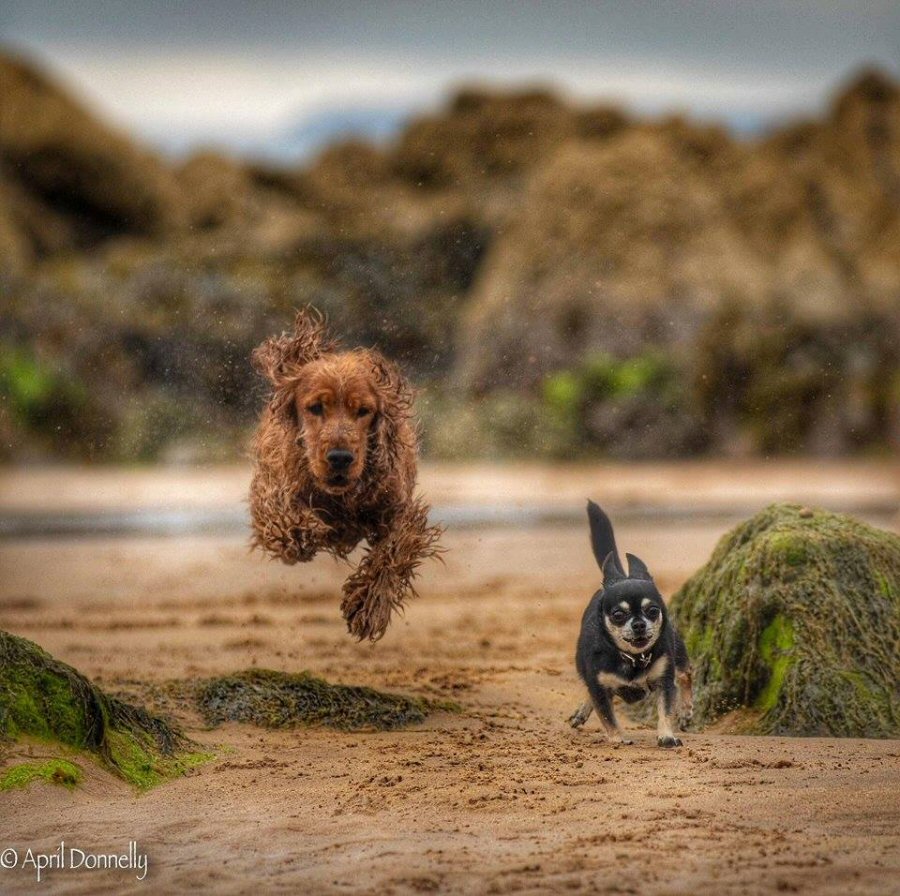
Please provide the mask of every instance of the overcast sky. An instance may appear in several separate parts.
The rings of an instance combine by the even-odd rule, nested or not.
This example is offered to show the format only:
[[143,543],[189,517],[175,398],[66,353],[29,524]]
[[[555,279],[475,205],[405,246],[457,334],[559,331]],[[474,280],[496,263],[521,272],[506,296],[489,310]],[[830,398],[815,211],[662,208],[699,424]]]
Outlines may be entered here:
[[341,110],[407,111],[436,105],[455,83],[483,81],[502,85],[539,82],[553,84],[576,98],[617,99],[644,113],[681,109],[701,117],[722,118],[740,126],[818,110],[831,90],[863,64],[876,63],[897,74],[900,63],[900,2],[867,2],[739,0],[732,2],[526,2],[397,2],[283,2],[220,0],[185,2],[149,0],[0,0],[0,40],[43,61],[101,113],[150,141],[172,148],[208,141],[242,146]]

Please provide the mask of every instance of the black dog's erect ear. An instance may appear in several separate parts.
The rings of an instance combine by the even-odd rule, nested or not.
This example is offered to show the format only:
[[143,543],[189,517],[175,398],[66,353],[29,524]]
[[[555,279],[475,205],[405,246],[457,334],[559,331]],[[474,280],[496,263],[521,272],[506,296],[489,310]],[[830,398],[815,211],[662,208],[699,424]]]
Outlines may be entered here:
[[624,580],[626,577],[619,565],[615,553],[611,551],[607,556],[602,565],[603,579],[604,589],[618,582]]
[[628,563],[628,577],[634,579],[653,581],[652,577],[643,561],[634,555],[626,552],[626,556]]

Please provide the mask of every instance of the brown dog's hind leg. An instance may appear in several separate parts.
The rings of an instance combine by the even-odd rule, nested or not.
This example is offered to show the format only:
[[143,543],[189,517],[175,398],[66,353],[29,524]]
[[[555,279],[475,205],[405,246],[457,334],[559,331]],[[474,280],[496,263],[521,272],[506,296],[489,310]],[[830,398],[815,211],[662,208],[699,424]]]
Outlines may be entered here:
[[427,519],[428,506],[417,499],[407,508],[402,509],[385,528],[384,534],[373,541],[358,567],[345,583],[343,590],[344,596],[341,608],[350,633],[360,640],[367,639],[375,641],[383,636],[390,622],[393,611],[401,610],[406,600],[417,595],[412,584],[421,561],[439,553],[437,542],[441,532],[440,527],[429,526]]

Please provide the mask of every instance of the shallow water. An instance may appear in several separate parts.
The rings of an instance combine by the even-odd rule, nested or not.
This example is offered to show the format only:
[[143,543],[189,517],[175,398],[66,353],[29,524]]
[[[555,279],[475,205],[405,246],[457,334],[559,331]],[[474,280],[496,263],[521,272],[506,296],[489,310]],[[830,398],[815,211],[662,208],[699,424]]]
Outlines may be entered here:
[[[707,461],[676,464],[510,465],[424,465],[421,478],[422,490],[432,503],[432,519],[456,530],[577,524],[584,520],[584,497],[597,498],[620,521],[672,524],[689,521],[734,524],[774,500],[809,503],[860,517],[875,525],[892,528],[900,513],[900,466],[889,462],[798,463],[789,461],[753,464]],[[0,470],[0,538],[238,535],[249,530],[249,519],[245,496],[250,473],[247,467],[202,468],[94,469],[57,467],[48,470]]]

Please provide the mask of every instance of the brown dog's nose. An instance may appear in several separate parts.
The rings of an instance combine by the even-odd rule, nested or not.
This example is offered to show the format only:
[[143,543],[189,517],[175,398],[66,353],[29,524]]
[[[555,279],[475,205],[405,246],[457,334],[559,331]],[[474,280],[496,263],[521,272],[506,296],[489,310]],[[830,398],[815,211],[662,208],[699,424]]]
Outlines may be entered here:
[[354,460],[354,456],[351,451],[344,449],[332,449],[326,454],[326,458],[332,469],[339,472],[347,470]]

